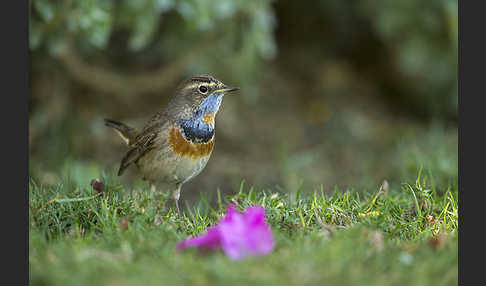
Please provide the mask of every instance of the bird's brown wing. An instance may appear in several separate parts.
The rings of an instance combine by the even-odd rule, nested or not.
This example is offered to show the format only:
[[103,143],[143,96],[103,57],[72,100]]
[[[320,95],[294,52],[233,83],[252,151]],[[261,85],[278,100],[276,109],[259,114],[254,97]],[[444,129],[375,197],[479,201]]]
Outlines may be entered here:
[[130,164],[135,163],[145,154],[149,151],[156,147],[158,141],[157,138],[163,136],[165,129],[168,129],[170,122],[164,115],[160,114],[156,114],[146,125],[143,129],[135,138],[132,144],[130,144],[130,149],[123,158],[119,168],[118,175],[119,177]]

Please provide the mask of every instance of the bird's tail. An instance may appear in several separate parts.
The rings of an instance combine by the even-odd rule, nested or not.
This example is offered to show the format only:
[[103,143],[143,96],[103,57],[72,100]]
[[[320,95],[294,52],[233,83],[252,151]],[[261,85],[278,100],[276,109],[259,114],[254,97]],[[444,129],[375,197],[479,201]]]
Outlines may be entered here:
[[114,128],[120,136],[125,142],[126,144],[130,146],[130,145],[133,141],[133,140],[136,136],[136,129],[132,128],[121,122],[109,119],[104,119],[105,123],[106,126]]

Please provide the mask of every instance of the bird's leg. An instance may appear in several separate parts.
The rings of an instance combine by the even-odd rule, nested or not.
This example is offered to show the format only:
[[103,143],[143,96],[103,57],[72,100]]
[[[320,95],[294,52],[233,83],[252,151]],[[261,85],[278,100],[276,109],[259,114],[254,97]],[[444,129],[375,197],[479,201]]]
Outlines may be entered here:
[[161,201],[161,193],[160,195],[161,190],[157,188],[156,183],[152,181],[149,181],[150,191],[150,196],[154,199],[154,203],[156,207],[157,211],[158,210],[162,207],[160,207]]
[[156,183],[151,181],[149,181],[150,189],[150,193],[153,198],[157,201],[160,202],[161,198],[161,193],[160,195],[161,190],[157,188]]
[[155,183],[151,182],[149,182],[150,186],[150,192],[153,194],[157,193],[156,192],[156,188]]
[[179,206],[178,202],[180,195],[181,186],[180,184],[176,186],[176,187],[172,192],[172,196],[174,200],[178,215],[178,218],[181,219],[182,217]]

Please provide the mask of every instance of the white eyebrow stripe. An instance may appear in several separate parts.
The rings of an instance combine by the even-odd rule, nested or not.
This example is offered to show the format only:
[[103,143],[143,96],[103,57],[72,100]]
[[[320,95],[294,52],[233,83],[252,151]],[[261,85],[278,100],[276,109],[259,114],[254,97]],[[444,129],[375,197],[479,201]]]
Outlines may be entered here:
[[190,85],[188,85],[184,88],[189,89],[193,89],[199,86],[201,84],[199,83],[194,83]]
[[194,83],[186,86],[185,89],[193,89],[199,87],[201,85],[205,85],[209,87],[213,87],[218,85],[218,83],[214,82],[207,83],[205,82],[196,82]]

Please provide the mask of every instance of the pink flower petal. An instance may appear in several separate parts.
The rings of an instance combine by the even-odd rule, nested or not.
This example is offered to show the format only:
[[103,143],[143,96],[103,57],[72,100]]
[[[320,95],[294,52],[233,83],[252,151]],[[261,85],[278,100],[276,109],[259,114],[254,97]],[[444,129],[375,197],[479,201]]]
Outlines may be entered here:
[[242,215],[233,210],[234,206],[229,209],[229,215],[218,225],[220,232],[223,251],[232,259],[241,259],[252,254],[258,256],[268,254],[273,250],[274,244],[273,238],[270,227],[265,223],[265,212],[263,208],[258,206],[248,208]]
[[221,247],[228,257],[234,260],[241,259],[251,255],[259,256],[268,254],[274,249],[274,242],[270,226],[265,221],[265,209],[259,206],[249,207],[242,215],[238,212],[233,204],[229,204],[226,215],[220,220],[219,224],[209,229],[206,234],[195,238],[189,238],[178,244],[176,249],[181,250],[187,247],[198,247],[201,249],[215,249]]
[[220,247],[220,238],[219,231],[216,227],[212,227],[204,234],[200,236],[192,238],[189,238],[177,244],[176,249],[179,251],[185,248],[190,247],[198,247],[201,249],[216,249]]

